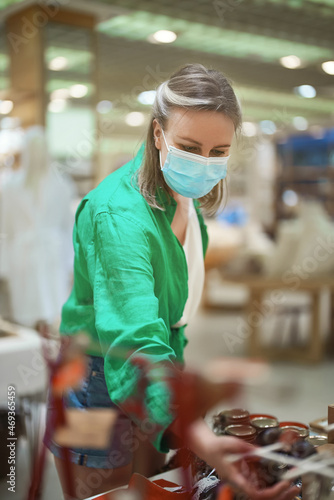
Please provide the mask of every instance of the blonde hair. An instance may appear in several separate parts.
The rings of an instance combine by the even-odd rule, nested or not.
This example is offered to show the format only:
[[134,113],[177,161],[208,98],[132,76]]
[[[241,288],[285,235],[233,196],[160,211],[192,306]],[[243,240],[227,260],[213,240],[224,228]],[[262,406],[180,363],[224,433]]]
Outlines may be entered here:
[[[152,208],[164,210],[157,200],[157,189],[161,188],[166,194],[169,201],[172,193],[165,181],[160,167],[159,156],[159,150],[155,147],[153,123],[155,118],[164,130],[168,121],[171,109],[175,107],[197,110],[216,111],[221,112],[232,120],[236,132],[240,129],[242,120],[240,107],[236,96],[227,78],[218,71],[206,68],[200,64],[190,64],[183,67],[171,76],[169,80],[164,82],[158,87],[147,134],[144,156],[144,161],[138,173],[138,184],[141,193]],[[209,193],[200,199],[200,205],[208,214],[214,214],[220,207],[224,196],[223,181],[222,179]]]

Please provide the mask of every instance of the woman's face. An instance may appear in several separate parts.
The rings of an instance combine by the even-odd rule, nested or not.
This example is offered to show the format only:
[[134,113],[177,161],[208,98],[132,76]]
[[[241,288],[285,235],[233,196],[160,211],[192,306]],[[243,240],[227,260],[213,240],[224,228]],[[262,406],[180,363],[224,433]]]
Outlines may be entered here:
[[[181,150],[207,157],[221,157],[228,156],[234,134],[234,125],[231,119],[221,112],[209,111],[186,110],[182,108],[174,108],[171,113],[164,132],[168,146],[173,146]],[[161,161],[163,166],[168,152],[166,144],[163,138],[161,128],[156,119],[153,121],[155,145],[161,152]]]

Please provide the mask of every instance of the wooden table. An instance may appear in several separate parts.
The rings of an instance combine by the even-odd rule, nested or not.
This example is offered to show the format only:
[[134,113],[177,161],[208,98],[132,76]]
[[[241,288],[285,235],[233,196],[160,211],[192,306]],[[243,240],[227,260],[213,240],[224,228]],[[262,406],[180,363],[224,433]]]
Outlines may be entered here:
[[[248,348],[250,357],[259,357],[274,360],[284,360],[314,362],[319,362],[323,357],[325,347],[320,330],[320,300],[321,292],[325,289],[329,289],[331,294],[331,328],[329,342],[330,349],[333,350],[334,344],[333,334],[334,316],[334,275],[320,276],[310,279],[297,279],[288,283],[279,278],[272,278],[259,275],[234,276],[226,275],[223,278],[225,282],[247,286],[249,290],[249,299],[244,309],[246,316],[246,322],[249,329]],[[289,314],[289,304],[286,300],[282,302],[279,297],[284,296],[283,291],[296,292],[300,291],[309,293],[311,297],[311,304],[310,308],[311,320],[310,338],[307,346],[303,347],[288,347],[284,349],[279,349],[276,347],[266,347],[261,344],[260,337],[261,320],[259,315],[266,309],[263,302],[264,296],[270,292],[270,299],[275,305],[286,309],[286,313]],[[263,303],[263,309],[260,308]]]

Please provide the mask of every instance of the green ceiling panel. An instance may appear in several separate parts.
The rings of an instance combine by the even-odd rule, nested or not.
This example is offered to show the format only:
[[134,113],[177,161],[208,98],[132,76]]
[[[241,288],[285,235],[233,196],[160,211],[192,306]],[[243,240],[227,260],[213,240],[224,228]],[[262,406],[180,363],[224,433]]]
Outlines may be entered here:
[[303,111],[313,113],[319,113],[329,115],[334,112],[334,100],[318,97],[311,99],[303,98],[293,94],[253,88],[235,86],[236,93],[241,100],[241,102],[257,104],[260,106],[272,106],[272,109],[279,109],[288,108],[291,110],[302,113]]
[[192,2],[189,0],[170,0],[167,2],[164,0],[99,0],[110,5],[117,5],[124,8],[157,11],[160,9],[161,13],[165,7],[170,10],[173,6],[175,10],[184,11],[192,9],[192,13],[198,13],[202,12],[206,14],[214,4],[224,12],[232,12],[236,9],[243,6],[252,8],[252,4],[266,8],[271,7],[267,4],[271,4],[284,9],[309,11],[317,9],[317,13],[331,13],[331,10],[334,6],[334,0],[244,0],[216,0],[212,1],[204,0],[197,0]]
[[301,9],[313,4],[315,4],[320,7],[326,6],[330,7],[334,7],[334,0],[264,0],[257,0],[257,3],[260,4],[267,3],[271,3],[281,5],[285,5],[285,6],[297,9]]
[[4,54],[0,54],[0,72],[7,72],[7,71],[9,67],[9,58],[8,56]]
[[148,36],[159,30],[166,29],[174,31],[179,35],[172,45],[176,47],[239,58],[254,57],[265,62],[277,62],[279,58],[286,55],[295,54],[308,64],[333,57],[333,51],[327,48],[284,40],[272,37],[242,32],[196,23],[161,15],[156,15],[142,11],[138,11],[115,17],[99,25],[98,30],[112,37],[122,37],[132,40],[146,40]]
[[88,73],[90,72],[92,57],[92,53],[84,50],[75,50],[68,48],[57,47],[51,46],[46,49],[45,54],[45,61],[47,65],[51,60],[57,57],[63,57],[67,58],[68,62],[68,66],[65,71],[75,71],[81,73]]
[[8,89],[9,85],[9,81],[8,79],[4,77],[0,77],[0,90],[4,90]]
[[23,3],[24,0],[0,0],[0,10],[5,8],[14,4],[21,3]]
[[51,93],[52,92],[59,89],[68,89],[73,85],[81,84],[82,85],[86,85],[88,88],[88,92],[85,97],[90,96],[92,93],[94,89],[94,85],[85,81],[80,80],[80,81],[76,80],[76,81],[72,80],[58,79],[50,79],[47,83],[46,88],[47,92]]
[[317,114],[306,111],[293,112],[292,110],[286,107],[265,108],[263,107],[253,105],[246,103],[243,109],[243,121],[253,120],[257,121],[264,120],[270,120],[274,122],[278,128],[282,128],[286,126],[291,124],[294,117],[297,116],[302,116],[311,122],[319,120],[328,119],[328,115],[327,117],[322,114]]

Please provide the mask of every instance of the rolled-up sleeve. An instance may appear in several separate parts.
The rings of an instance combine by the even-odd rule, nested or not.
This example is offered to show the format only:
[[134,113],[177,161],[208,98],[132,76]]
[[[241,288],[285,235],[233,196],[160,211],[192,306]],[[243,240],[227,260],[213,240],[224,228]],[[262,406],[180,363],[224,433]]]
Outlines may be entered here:
[[[163,433],[175,417],[171,410],[172,398],[167,381],[168,366],[172,369],[177,356],[170,345],[170,331],[159,313],[159,301],[155,293],[155,279],[152,264],[152,249],[145,231],[135,222],[118,214],[103,212],[96,215],[93,226],[94,232],[92,240],[87,247],[86,253],[88,273],[94,296],[95,324],[105,361],[104,367],[107,386],[111,400],[121,408],[139,427],[143,418],[150,419],[150,436],[155,447],[160,451],[166,452],[162,440]],[[146,360],[154,368],[151,372],[141,368],[138,359]],[[156,376],[158,366],[163,368],[160,375]],[[145,383],[141,380],[144,375]]]

